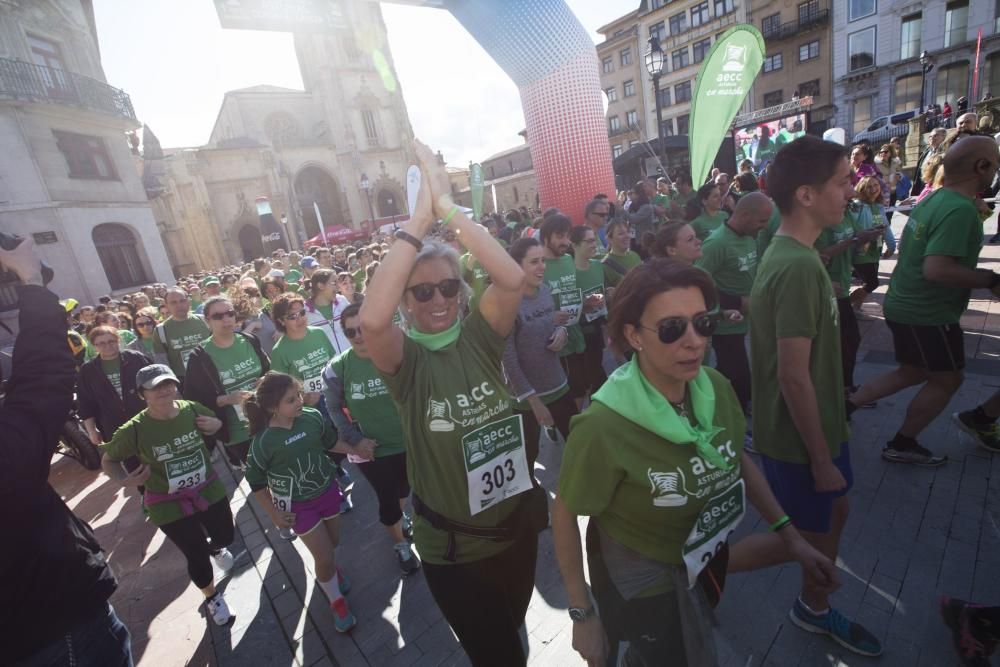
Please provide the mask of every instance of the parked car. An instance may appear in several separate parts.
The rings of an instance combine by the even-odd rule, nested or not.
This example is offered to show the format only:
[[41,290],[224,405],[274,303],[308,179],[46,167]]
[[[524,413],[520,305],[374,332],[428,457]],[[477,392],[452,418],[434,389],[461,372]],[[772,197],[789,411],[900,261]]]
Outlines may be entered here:
[[853,140],[854,144],[866,141],[870,144],[875,145],[888,142],[890,138],[897,136],[906,136],[909,131],[909,120],[913,118],[919,113],[917,109],[911,110],[876,118],[866,129],[854,135]]

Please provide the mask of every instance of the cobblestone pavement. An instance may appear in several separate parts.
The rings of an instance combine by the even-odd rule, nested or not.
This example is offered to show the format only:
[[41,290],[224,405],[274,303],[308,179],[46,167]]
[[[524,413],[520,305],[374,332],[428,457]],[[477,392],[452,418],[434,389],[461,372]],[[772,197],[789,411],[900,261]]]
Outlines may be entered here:
[[[718,643],[725,665],[814,665],[942,666],[958,664],[935,606],[941,593],[1000,604],[997,550],[1000,545],[1000,458],[974,447],[949,421],[949,413],[976,405],[1000,386],[1000,304],[978,293],[965,318],[968,378],[946,412],[923,434],[923,443],[951,460],[938,469],[918,469],[883,463],[878,452],[897,429],[913,389],[883,401],[874,409],[855,413],[851,441],[855,478],[850,514],[838,561],[844,584],[833,600],[844,613],[858,619],[884,641],[885,655],[879,659],[855,657],[827,639],[802,632],[791,624],[786,613],[799,588],[799,568],[788,566],[730,577],[718,614]],[[377,520],[375,499],[364,479],[354,471],[356,509],[344,517],[339,562],[354,586],[348,597],[359,623],[350,635],[336,634],[324,596],[318,591],[308,566],[311,561],[300,540],[283,542],[247,490],[221,463],[216,466],[229,489],[237,528],[237,566],[222,586],[236,618],[228,628],[207,623],[199,607],[200,593],[189,584],[181,555],[141,516],[137,497],[127,495],[101,475],[85,471],[71,460],[54,464],[51,481],[75,511],[92,523],[122,584],[112,601],[132,632],[137,665],[329,665],[391,667],[469,664],[434,604],[420,572],[401,578],[390,542]],[[531,665],[583,665],[571,646],[571,629],[549,530],[540,539],[536,585],[525,627]],[[875,318],[862,323],[863,343],[857,373],[860,382],[892,367],[891,339],[880,317],[884,285],[864,309]],[[536,471],[545,488],[555,489],[561,446],[545,444]],[[990,267],[1000,261],[1000,247],[985,246],[982,265]],[[751,510],[739,534],[766,529]],[[895,261],[882,261],[884,283]]]

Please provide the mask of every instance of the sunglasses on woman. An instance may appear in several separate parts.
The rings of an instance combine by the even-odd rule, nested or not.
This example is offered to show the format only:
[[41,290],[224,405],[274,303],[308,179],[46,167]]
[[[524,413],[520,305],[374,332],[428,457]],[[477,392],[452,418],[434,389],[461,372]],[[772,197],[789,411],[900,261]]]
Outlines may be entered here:
[[655,329],[639,324],[640,328],[656,332],[660,341],[664,344],[671,344],[676,342],[686,333],[689,323],[693,326],[696,333],[703,338],[708,338],[714,333],[718,324],[718,318],[711,314],[706,313],[690,319],[679,317],[670,317],[660,321]]
[[450,299],[456,296],[460,288],[461,280],[453,278],[443,280],[436,284],[432,283],[421,283],[407,288],[418,302],[424,303],[428,302],[433,298],[435,290],[439,291],[442,297]]
[[223,320],[227,318],[235,318],[236,314],[234,310],[226,310],[228,311],[219,312],[211,314],[210,317],[212,320],[219,321]]
[[301,318],[306,316],[306,312],[303,310],[298,310],[300,311],[290,312],[282,318],[287,321],[295,321]]
[[361,335],[362,331],[360,327],[356,328],[352,327],[347,327],[343,329],[345,335],[347,339],[352,340],[357,336]]
[[136,327],[142,328],[149,327],[154,327],[156,323],[151,320],[146,320],[142,321],[136,322]]

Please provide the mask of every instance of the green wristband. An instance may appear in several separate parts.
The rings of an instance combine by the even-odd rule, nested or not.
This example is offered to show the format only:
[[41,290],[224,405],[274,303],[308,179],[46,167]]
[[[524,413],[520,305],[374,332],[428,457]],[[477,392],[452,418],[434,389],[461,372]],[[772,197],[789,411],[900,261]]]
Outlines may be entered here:
[[457,205],[452,208],[442,221],[443,225],[448,225],[451,221],[456,213],[459,211],[459,207]]
[[780,518],[770,525],[770,532],[776,532],[783,528],[791,523],[790,517],[786,514]]

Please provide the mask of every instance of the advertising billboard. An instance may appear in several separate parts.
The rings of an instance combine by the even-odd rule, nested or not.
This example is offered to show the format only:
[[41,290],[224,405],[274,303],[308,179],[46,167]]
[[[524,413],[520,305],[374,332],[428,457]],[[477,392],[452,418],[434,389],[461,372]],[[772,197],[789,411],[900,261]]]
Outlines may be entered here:
[[293,32],[322,32],[347,26],[339,0],[214,0],[221,27],[229,29],[242,29]]

